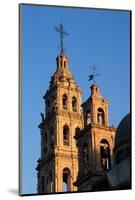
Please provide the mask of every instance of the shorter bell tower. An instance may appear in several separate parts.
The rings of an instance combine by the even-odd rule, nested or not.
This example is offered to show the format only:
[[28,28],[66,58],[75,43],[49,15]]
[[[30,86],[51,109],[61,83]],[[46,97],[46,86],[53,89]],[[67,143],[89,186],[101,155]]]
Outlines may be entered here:
[[113,165],[113,151],[115,138],[115,134],[116,130],[115,128],[108,125],[108,106],[109,102],[106,98],[105,100],[100,93],[100,88],[97,84],[93,84],[90,88],[91,90],[91,94],[89,98],[82,104],[83,109],[84,121],[84,129],[81,130],[76,136],[77,143],[79,154],[79,169],[78,178],[76,182],[75,183],[78,187],[79,192],[80,191],[92,191],[94,186],[93,185],[98,178],[98,177],[102,176],[105,172],[111,169]]
[[[88,112],[88,110],[92,110],[91,111],[92,120],[93,124],[96,124],[107,127],[108,125],[108,105],[109,101],[107,99],[103,99],[103,98],[100,93],[100,89],[98,85],[97,84],[93,84],[91,87],[91,99],[89,103],[92,105],[90,106],[86,105],[86,112]],[[84,109],[85,111],[85,107],[84,105]]]

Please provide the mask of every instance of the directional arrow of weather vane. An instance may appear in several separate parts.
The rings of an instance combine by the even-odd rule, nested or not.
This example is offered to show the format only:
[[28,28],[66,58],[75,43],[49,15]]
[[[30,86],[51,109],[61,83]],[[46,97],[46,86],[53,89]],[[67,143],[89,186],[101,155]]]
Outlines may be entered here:
[[89,80],[88,81],[94,80],[93,81],[94,85],[96,82],[96,77],[100,75],[100,73],[96,72],[99,70],[94,66],[96,65],[90,66],[91,70],[92,68],[93,73],[89,75]]

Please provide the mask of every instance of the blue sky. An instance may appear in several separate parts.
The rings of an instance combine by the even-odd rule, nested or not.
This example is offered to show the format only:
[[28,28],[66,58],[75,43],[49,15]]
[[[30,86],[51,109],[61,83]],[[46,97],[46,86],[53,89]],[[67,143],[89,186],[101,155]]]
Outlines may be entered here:
[[27,194],[32,193],[36,193],[37,182],[36,171],[36,162],[40,156],[40,131],[37,127],[41,120],[40,112],[44,112],[44,105],[43,96],[48,88],[51,75],[53,75],[56,68],[56,57],[59,52],[60,41],[58,33],[55,32],[54,28],[59,25],[62,17],[65,29],[70,35],[64,39],[64,44],[66,48],[66,54],[70,57],[69,67],[79,86],[82,88],[83,92],[82,100],[84,101],[90,96],[90,83],[88,81],[88,75],[92,72],[90,68],[94,63],[99,70],[100,76],[97,77],[97,82],[100,86],[100,90],[103,97],[109,99],[109,124],[117,127],[120,121],[130,110],[130,17],[129,12],[125,11],[124,12],[107,10],[71,8],[23,5],[21,6],[22,50],[22,131],[22,155],[23,193]]

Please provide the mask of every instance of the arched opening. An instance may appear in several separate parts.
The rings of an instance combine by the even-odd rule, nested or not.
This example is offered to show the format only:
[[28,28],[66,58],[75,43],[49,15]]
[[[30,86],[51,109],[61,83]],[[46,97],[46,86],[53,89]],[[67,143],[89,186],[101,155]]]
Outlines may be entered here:
[[52,177],[52,172],[50,172],[50,187],[49,185],[50,189],[50,192],[53,192],[53,188]]
[[53,191],[53,185],[52,172],[50,171],[47,176],[46,179],[46,183],[45,192],[50,193],[54,192]]
[[62,67],[63,62],[61,58],[61,69]]
[[65,93],[63,96],[63,102],[62,100],[63,104],[63,109],[67,110],[67,95]]
[[47,140],[48,140],[47,136],[47,132],[45,132],[44,135],[44,143],[47,144]]
[[86,115],[86,125],[92,124],[91,123],[91,115],[89,110]]
[[73,97],[72,100],[72,108],[73,112],[77,112],[77,102],[76,97]]
[[64,125],[63,130],[63,145],[68,146],[69,146],[69,127],[66,125]]
[[75,135],[78,135],[79,131],[80,133],[80,128],[78,126],[75,130]]
[[84,143],[82,151],[83,164],[82,168],[84,170],[82,172],[84,175],[87,174],[87,173],[89,169],[88,170],[89,166],[88,168],[89,158],[89,151],[88,144],[86,143]]
[[106,125],[105,124],[104,112],[103,109],[99,108],[98,107],[97,114],[97,120],[98,124],[102,125]]
[[41,178],[41,192],[44,192],[45,188],[45,179],[43,175]]
[[[75,130],[75,136],[79,136],[78,135],[80,131],[80,128],[78,126]],[[78,140],[76,138],[75,141],[76,146],[77,148],[77,144]],[[75,138],[75,137],[74,136],[74,138]]]
[[109,144],[107,140],[103,139],[102,141],[101,139],[100,146],[100,154],[101,162],[101,166],[103,170],[110,170],[111,166],[110,151],[110,149]]
[[71,174],[69,169],[68,168],[64,168],[63,171],[63,183],[62,188],[63,186],[63,192],[69,192],[71,189]]
[[50,100],[48,100],[50,99],[46,100],[46,107],[49,108],[50,108]]
[[64,61],[64,69],[66,66],[66,61]]
[[54,145],[54,130],[52,126],[51,127],[49,133],[49,139],[51,141],[49,141],[51,149]]
[[54,133],[53,126],[51,126],[50,131],[50,135],[52,135],[53,137]]
[[46,154],[47,154],[47,149],[48,151],[47,146],[48,139],[47,136],[47,132],[44,133],[43,147],[43,153]]
[[89,160],[89,157],[88,146],[86,142],[83,147],[82,156],[84,165],[85,164],[87,164]]
[[46,183],[45,192],[47,192],[47,194],[50,190],[49,189],[49,176],[47,176],[46,179]]

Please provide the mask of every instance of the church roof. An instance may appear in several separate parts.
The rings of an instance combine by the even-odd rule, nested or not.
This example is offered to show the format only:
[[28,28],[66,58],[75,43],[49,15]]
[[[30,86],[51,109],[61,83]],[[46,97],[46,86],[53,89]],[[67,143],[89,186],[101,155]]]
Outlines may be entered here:
[[130,128],[130,113],[126,115],[121,121],[118,126],[116,134],[115,142],[116,146],[127,142],[130,141],[131,137]]

